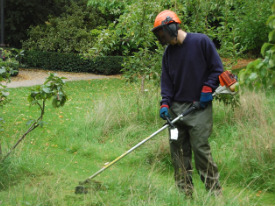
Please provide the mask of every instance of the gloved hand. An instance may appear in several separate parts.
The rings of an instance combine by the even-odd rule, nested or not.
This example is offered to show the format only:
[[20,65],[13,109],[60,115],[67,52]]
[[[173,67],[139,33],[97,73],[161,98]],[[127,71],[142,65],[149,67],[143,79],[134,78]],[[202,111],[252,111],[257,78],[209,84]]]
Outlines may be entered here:
[[160,109],[160,117],[165,120],[167,119],[165,118],[166,116],[170,118],[170,116],[168,112],[169,106],[167,105],[162,105]]
[[212,92],[212,88],[208,86],[203,86],[201,93],[200,100],[200,107],[204,109],[208,104],[210,102],[213,100]]

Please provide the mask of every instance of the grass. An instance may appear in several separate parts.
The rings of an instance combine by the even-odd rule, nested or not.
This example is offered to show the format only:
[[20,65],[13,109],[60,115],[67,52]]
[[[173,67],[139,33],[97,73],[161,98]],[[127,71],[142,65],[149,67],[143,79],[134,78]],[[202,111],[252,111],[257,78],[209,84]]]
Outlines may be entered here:
[[[192,201],[184,198],[183,194],[178,191],[174,184],[172,167],[170,158],[167,132],[161,133],[143,146],[100,175],[95,179],[103,183],[101,187],[84,195],[74,195],[74,189],[78,182],[84,180],[102,167],[104,163],[109,162],[142,140],[163,125],[163,121],[158,117],[159,101],[159,89],[149,84],[147,86],[148,92],[141,94],[138,86],[126,84],[124,80],[116,79],[100,80],[69,82],[65,88],[69,95],[69,100],[63,108],[55,109],[47,105],[45,117],[46,125],[33,131],[6,162],[0,166],[0,205],[61,205],[88,205],[92,206],[107,205],[185,205],[189,206],[206,205],[223,205],[228,206],[255,205],[274,205],[275,199],[275,188],[274,184],[275,170],[274,162],[275,158],[274,122],[274,93],[267,95],[260,92],[246,92],[241,95],[241,106],[234,111],[220,103],[214,101],[214,129],[210,140],[213,156],[218,165],[221,172],[221,181],[223,188],[223,197],[217,198],[210,196],[205,190],[197,174],[194,172],[195,193]],[[4,107],[2,115],[5,119],[4,130],[0,133],[4,153],[26,129],[26,122],[30,119],[36,117],[39,111],[29,107],[26,98],[29,92],[29,88],[19,88],[10,90],[11,102]]]

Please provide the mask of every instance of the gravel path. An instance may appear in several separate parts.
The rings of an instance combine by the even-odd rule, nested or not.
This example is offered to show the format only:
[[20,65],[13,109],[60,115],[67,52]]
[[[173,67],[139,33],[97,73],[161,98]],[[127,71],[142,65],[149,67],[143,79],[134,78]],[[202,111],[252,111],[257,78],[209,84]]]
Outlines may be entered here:
[[20,69],[18,76],[14,77],[11,78],[11,82],[7,84],[6,84],[8,88],[27,87],[36,85],[40,85],[44,83],[46,77],[48,77],[49,73],[55,73],[60,77],[64,77],[68,78],[65,81],[89,80],[96,79],[117,78],[121,77],[119,76],[121,75],[107,75],[109,76],[103,75],[99,75],[88,73],[77,73],[67,72],[49,71],[37,69]]

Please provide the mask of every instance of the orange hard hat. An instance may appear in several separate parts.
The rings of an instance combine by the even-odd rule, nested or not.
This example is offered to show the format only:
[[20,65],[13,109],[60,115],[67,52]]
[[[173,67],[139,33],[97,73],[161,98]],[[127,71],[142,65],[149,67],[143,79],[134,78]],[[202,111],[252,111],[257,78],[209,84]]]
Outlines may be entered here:
[[181,22],[176,13],[172,11],[168,10],[163,10],[165,11],[160,12],[157,16],[154,23],[154,28],[152,30],[153,32],[157,30],[162,27],[162,26],[167,25],[171,23],[176,23],[181,24]]

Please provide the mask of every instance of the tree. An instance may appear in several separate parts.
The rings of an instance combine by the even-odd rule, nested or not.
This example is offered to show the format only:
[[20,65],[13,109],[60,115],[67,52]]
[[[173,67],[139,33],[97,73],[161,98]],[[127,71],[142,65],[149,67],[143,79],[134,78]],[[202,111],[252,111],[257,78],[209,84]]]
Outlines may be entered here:
[[[40,126],[43,126],[43,119],[45,112],[46,102],[50,100],[52,100],[52,104],[55,108],[59,107],[64,106],[65,103],[67,99],[67,96],[63,88],[64,84],[65,84],[64,79],[66,78],[62,77],[58,77],[54,74],[50,74],[47,78],[43,85],[38,86],[34,89],[33,90],[29,96],[28,99],[31,105],[37,105],[40,110],[40,114],[38,118],[29,122],[30,126],[27,130],[18,140],[14,145],[0,160],[2,162],[14,151],[19,144],[19,143],[23,141],[27,135],[35,129]],[[1,149],[1,144],[0,147]]]
[[248,65],[246,69],[243,69],[240,73],[240,81],[241,85],[246,85],[255,88],[274,88],[275,84],[275,0],[272,7],[272,10],[273,14],[269,17],[267,21],[267,25],[272,29],[268,36],[268,42],[263,44],[262,48],[261,49],[261,53],[264,58],[264,59],[260,58],[252,62]]

